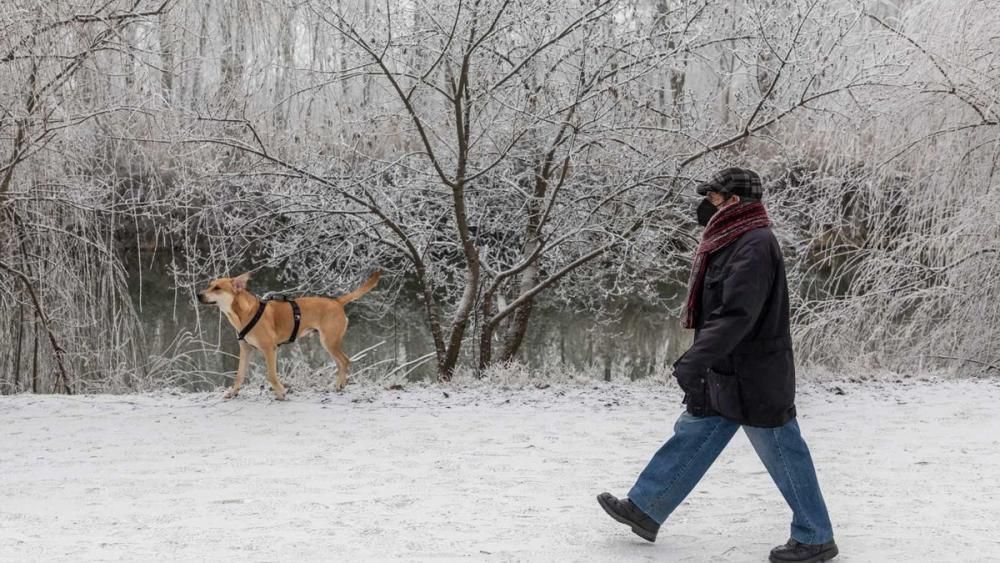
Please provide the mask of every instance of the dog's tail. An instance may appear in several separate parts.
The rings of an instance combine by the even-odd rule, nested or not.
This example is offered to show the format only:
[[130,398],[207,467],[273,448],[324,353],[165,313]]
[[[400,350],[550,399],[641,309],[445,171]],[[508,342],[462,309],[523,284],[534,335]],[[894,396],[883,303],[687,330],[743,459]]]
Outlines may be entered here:
[[335,298],[341,305],[346,304],[356,300],[363,296],[376,286],[380,278],[381,274],[380,270],[376,270],[365,283],[355,290],[344,295],[339,296]]

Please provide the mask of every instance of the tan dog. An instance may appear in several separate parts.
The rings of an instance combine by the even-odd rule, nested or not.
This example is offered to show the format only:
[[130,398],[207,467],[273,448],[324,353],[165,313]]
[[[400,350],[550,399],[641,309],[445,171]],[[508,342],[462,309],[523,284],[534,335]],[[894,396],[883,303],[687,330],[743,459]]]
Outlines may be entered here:
[[[297,337],[302,337],[318,331],[323,346],[338,365],[337,390],[342,390],[346,384],[350,360],[340,347],[349,322],[344,311],[344,305],[361,297],[375,287],[381,273],[376,271],[363,285],[354,291],[336,298],[318,297],[303,297],[295,300],[301,311],[301,320]],[[278,400],[284,400],[286,392],[277,375],[276,353],[278,345],[286,342],[290,339],[294,323],[291,303],[282,301],[272,301],[267,303],[258,321],[240,342],[240,352],[238,368],[233,387],[226,392],[225,398],[232,398],[238,394],[246,373],[251,346],[261,351],[265,357],[268,380]],[[198,293],[199,302],[206,304],[216,304],[238,333],[252,320],[260,305],[261,301],[247,289],[249,272],[234,278],[221,278],[211,281],[203,292]]]

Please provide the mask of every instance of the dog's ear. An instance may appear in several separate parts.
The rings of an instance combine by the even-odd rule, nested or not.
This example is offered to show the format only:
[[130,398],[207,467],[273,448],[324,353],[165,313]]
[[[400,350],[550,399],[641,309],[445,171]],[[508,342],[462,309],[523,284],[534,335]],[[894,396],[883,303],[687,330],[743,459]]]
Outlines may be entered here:
[[240,292],[245,291],[247,287],[250,273],[248,272],[236,277],[232,280],[233,287],[236,292]]

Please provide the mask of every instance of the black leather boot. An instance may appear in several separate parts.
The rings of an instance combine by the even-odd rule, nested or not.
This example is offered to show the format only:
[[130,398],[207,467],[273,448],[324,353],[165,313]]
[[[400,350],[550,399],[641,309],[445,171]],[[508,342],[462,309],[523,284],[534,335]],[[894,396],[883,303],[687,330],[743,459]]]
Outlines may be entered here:
[[619,522],[630,526],[633,532],[649,542],[655,542],[656,536],[660,526],[631,502],[628,498],[621,500],[606,492],[597,496],[598,503],[612,518]]
[[786,562],[807,563],[815,563],[827,561],[837,556],[839,552],[836,543],[832,541],[822,544],[803,544],[793,539],[789,539],[785,545],[775,547],[770,554],[770,561],[780,563]]

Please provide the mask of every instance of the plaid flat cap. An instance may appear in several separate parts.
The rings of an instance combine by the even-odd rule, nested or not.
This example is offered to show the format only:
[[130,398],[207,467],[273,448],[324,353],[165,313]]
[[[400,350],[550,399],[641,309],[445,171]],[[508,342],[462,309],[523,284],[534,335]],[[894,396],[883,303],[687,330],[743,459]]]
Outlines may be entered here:
[[703,196],[712,191],[724,194],[734,194],[746,199],[760,200],[763,194],[760,176],[752,170],[736,167],[730,167],[716,172],[708,181],[697,186],[696,190],[698,194]]

